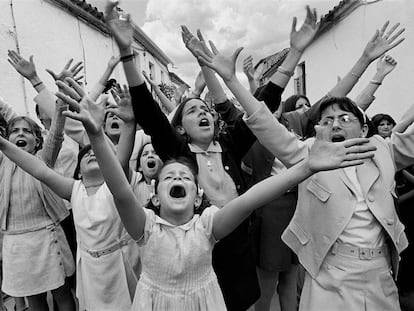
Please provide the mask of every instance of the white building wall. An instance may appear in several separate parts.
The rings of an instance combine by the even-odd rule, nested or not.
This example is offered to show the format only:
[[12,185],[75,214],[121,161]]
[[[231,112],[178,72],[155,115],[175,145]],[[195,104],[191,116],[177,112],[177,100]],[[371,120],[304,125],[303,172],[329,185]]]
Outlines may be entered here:
[[[403,36],[406,38],[404,42],[388,53],[397,60],[398,64],[394,71],[386,77],[383,84],[375,94],[376,99],[367,112],[371,116],[377,113],[388,113],[398,121],[410,104],[414,104],[414,99],[412,95],[414,83],[414,0],[383,0],[370,4],[361,6],[319,38],[306,50],[302,58],[306,67],[306,88],[309,99],[314,103],[324,95],[336,84],[338,77],[346,74],[351,68],[361,54],[366,44],[375,32],[375,30],[381,28],[386,20],[390,20],[390,26],[399,21],[406,30]],[[349,95],[353,100],[367,84],[374,74],[376,69],[376,64],[372,63],[358,83]],[[284,96],[286,98],[293,93],[293,80],[287,87]]]
[[[83,74],[85,78],[85,89],[92,88],[104,71],[110,56],[119,54],[116,45],[110,37],[74,17],[50,1],[44,0],[0,0],[0,39],[2,43],[2,48],[0,52],[0,68],[2,75],[0,82],[0,95],[20,113],[35,117],[33,97],[37,94],[28,81],[23,81],[20,76],[7,61],[7,49],[16,50],[18,44],[22,56],[28,59],[30,55],[34,55],[34,59],[39,76],[51,90],[55,90],[54,81],[44,69],[49,68],[58,73],[70,58],[74,58],[74,61],[84,61]],[[122,83],[127,83],[120,63],[115,69],[112,76]],[[141,69],[146,67],[149,59],[154,59],[147,51],[145,61],[141,51],[140,60]],[[157,81],[161,79],[160,70],[168,70],[159,62],[152,60],[158,74]],[[136,44],[138,50],[144,49]]]

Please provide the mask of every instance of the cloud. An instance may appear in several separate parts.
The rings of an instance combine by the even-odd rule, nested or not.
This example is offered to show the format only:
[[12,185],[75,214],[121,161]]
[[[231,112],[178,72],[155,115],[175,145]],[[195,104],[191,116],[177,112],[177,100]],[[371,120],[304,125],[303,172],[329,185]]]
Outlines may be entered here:
[[[185,25],[194,33],[200,28],[206,39],[211,39],[223,54],[231,54],[239,46],[246,47],[239,58],[238,70],[241,70],[241,63],[243,58],[251,54],[256,62],[269,55],[277,52],[289,46],[289,35],[293,16],[297,16],[299,27],[305,16],[305,4],[313,1],[291,0],[263,0],[259,1],[247,0],[227,0],[223,1],[211,0],[196,1],[192,0],[149,0],[146,8],[144,22],[141,27],[152,39],[173,61],[176,68],[172,70],[192,86],[199,68],[193,57],[182,43],[180,25]],[[246,86],[248,85],[244,75],[239,72],[238,75]],[[315,1],[316,7],[322,3],[326,6],[326,1]],[[335,4],[330,3],[327,7],[331,7]]]

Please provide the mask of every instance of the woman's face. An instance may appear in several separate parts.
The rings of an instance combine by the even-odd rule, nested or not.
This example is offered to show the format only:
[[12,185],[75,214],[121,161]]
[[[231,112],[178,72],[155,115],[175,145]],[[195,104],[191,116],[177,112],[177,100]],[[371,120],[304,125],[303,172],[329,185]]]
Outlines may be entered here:
[[14,144],[21,149],[27,152],[34,154],[36,149],[39,145],[39,141],[36,137],[29,123],[24,120],[19,120],[14,123],[10,129],[9,134],[9,141]]
[[200,142],[204,142],[207,140],[212,140],[214,135],[214,120],[209,108],[203,101],[196,99],[192,99],[187,102],[183,110],[182,121],[182,127],[185,132],[191,139],[195,143]]
[[357,117],[351,112],[346,111],[341,109],[337,104],[333,104],[322,111],[321,118],[319,125],[329,127],[329,141],[336,142],[347,140],[352,138],[365,137],[368,130],[367,125],[362,126]]
[[151,179],[157,178],[158,175],[162,166],[162,162],[158,155],[156,153],[152,145],[153,144],[146,144],[143,148],[143,150],[140,159],[139,158],[140,163],[140,167],[139,169],[146,178]]
[[385,119],[383,119],[379,124],[377,128],[378,134],[384,138],[390,137],[391,135],[392,130],[394,126],[392,123]]
[[300,109],[304,111],[308,110],[310,107],[310,105],[308,101],[304,98],[300,97],[296,102],[295,106],[295,110],[300,110]]

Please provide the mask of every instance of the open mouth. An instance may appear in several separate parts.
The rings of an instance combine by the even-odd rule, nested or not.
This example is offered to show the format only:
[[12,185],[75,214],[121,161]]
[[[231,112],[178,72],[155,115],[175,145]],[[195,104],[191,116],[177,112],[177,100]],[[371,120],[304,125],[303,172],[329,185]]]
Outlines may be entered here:
[[21,147],[25,147],[27,144],[27,142],[23,140],[20,140],[16,141],[16,146]]
[[332,142],[341,142],[345,140],[345,137],[341,135],[336,135],[332,137]]
[[170,190],[170,196],[174,198],[181,198],[186,196],[186,192],[183,186],[179,185],[174,185]]
[[119,129],[120,127],[118,123],[117,122],[114,122],[113,124],[112,122],[111,129]]
[[204,118],[200,120],[199,126],[202,127],[208,127],[210,124],[208,119]]
[[155,167],[156,165],[156,161],[152,159],[151,159],[149,160],[148,160],[147,165],[148,169],[149,167],[150,169]]

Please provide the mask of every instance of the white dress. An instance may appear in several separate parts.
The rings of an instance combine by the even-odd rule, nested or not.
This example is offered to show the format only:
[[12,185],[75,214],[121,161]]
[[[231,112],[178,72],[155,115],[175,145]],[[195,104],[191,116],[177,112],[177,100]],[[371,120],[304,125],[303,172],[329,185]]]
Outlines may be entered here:
[[131,237],[126,233],[114,204],[113,197],[106,184],[101,185],[95,194],[88,196],[86,189],[81,181],[75,181],[72,192],[71,201],[78,245],[76,262],[77,270],[77,283],[76,294],[79,300],[80,310],[130,310],[137,282],[138,256],[138,247]]
[[142,268],[141,276],[136,289],[132,310],[158,310],[181,311],[188,310],[217,311],[226,310],[224,300],[212,264],[212,249],[216,242],[212,234],[212,227],[213,217],[218,207],[209,207],[200,215],[194,215],[190,221],[180,226],[176,226],[155,215],[152,210],[145,209],[146,220],[143,238],[138,243],[141,247],[140,251]]

